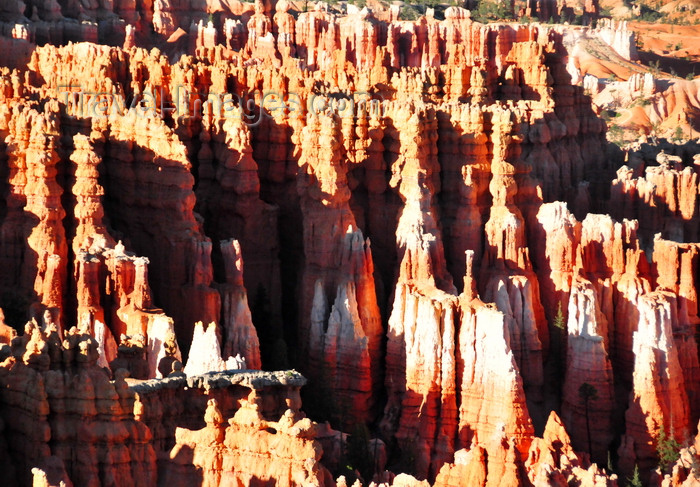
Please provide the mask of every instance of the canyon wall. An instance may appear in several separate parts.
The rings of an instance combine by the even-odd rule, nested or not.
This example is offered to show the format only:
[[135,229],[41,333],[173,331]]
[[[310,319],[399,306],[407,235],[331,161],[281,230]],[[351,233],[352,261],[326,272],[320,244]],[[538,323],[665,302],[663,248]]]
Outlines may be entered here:
[[[339,17],[322,4],[298,13],[286,2],[206,9],[195,2],[112,2],[93,9],[76,2],[28,2],[30,36],[3,36],[19,53],[0,70],[0,260],[0,301],[8,323],[26,334],[5,333],[13,355],[1,366],[3,437],[21,484],[49,457],[44,476],[65,475],[78,485],[110,485],[131,480],[154,484],[335,484],[322,462],[339,464],[345,434],[367,425],[386,447],[388,467],[440,485],[457,485],[463,475],[480,485],[580,482],[584,485],[614,485],[617,476],[598,467],[619,451],[618,471],[628,477],[637,464],[647,479],[658,461],[658,439],[668,434],[685,446],[698,422],[700,385],[697,340],[697,167],[690,155],[627,154],[627,166],[607,148],[604,121],[596,116],[582,87],[572,85],[561,33],[546,26],[474,23],[465,9],[448,7],[444,19],[386,20],[364,8]],[[192,376],[229,369],[284,369],[294,365],[309,378],[303,405],[311,419],[327,419],[336,431],[303,417],[297,373],[275,373],[275,391],[226,379],[190,383]],[[61,47],[70,18],[82,17],[81,30],[95,22],[97,37]],[[97,432],[70,429],[83,417]],[[3,22],[16,22],[21,9],[4,12]],[[321,439],[338,437],[339,455]],[[91,455],[71,457],[88,443]],[[592,16],[598,3],[586,2]]]

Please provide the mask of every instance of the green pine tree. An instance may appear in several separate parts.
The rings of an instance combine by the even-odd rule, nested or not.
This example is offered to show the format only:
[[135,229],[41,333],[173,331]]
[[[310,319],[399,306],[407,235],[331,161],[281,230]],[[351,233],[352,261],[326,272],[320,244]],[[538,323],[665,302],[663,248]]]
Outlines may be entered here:
[[680,452],[681,446],[675,439],[672,433],[667,436],[663,423],[659,432],[659,437],[657,443],[657,453],[659,457],[659,467],[664,473],[668,468],[673,466],[680,457]]
[[558,304],[557,314],[555,316],[553,324],[555,328],[556,328],[563,331],[566,330],[566,323],[563,314],[561,300]]
[[632,478],[628,478],[627,481],[627,487],[643,487],[643,484],[640,477],[638,466],[636,463],[635,466],[634,472]]

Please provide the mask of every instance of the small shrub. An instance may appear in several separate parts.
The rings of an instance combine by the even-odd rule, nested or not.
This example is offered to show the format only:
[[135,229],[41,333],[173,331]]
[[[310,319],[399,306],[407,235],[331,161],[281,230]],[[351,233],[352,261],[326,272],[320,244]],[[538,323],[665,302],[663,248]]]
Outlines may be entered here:
[[553,322],[553,326],[558,329],[561,330],[566,330],[566,323],[564,315],[562,309],[562,305],[561,300],[558,304],[557,314],[556,314]]
[[510,20],[514,19],[512,11],[507,7],[505,3],[499,3],[487,0],[481,0],[476,9],[472,11],[472,18],[478,22],[485,23],[497,21]]
[[614,124],[608,128],[608,140],[613,143],[621,147],[624,145],[624,129],[618,125]]
[[411,5],[404,5],[401,9],[399,16],[400,20],[416,20],[420,18],[422,14],[418,10],[415,6]]
[[638,465],[635,464],[635,466],[632,478],[628,478],[627,481],[627,487],[643,487],[643,484],[641,480],[639,472]]
[[640,20],[646,22],[653,23],[662,18],[664,15],[652,9],[645,5],[641,5],[641,11]]
[[654,60],[656,61],[651,61],[649,64],[649,68],[652,74],[656,77],[658,77],[660,73],[660,64],[659,60]]
[[673,434],[667,435],[664,426],[662,425],[659,432],[659,436],[657,444],[657,453],[659,457],[659,466],[662,472],[666,472],[669,468],[673,466],[680,457],[680,453],[681,445],[674,439]]
[[683,137],[683,131],[681,126],[677,126],[674,132],[673,139],[673,140],[678,142],[682,141]]

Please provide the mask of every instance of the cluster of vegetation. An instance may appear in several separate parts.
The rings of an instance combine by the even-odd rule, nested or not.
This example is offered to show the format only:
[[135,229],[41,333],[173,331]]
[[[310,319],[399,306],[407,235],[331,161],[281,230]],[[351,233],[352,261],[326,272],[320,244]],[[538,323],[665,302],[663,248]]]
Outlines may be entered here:
[[659,457],[659,466],[662,472],[666,472],[669,468],[673,466],[680,457],[680,452],[681,446],[674,438],[673,434],[669,435],[665,432],[663,424],[660,429],[657,444],[657,453]]
[[[657,454],[659,458],[658,466],[661,472],[662,476],[670,471],[680,457],[681,444],[671,435],[667,435],[664,426],[662,425],[659,432],[659,437],[657,443]],[[635,466],[632,476],[626,479],[626,487],[643,487],[644,484],[641,477],[638,465]],[[694,473],[696,470],[696,465],[691,465]]]
[[[656,8],[654,8],[664,4],[658,4],[653,6],[643,3],[640,6],[640,15],[634,20],[638,20],[651,23],[659,22],[660,21],[666,24],[685,25],[691,25],[690,18],[695,15],[696,9],[692,8],[687,13],[691,15],[676,16],[659,12]],[[631,8],[632,4],[628,1],[624,1],[625,5]],[[695,19],[695,24],[698,24],[698,19]]]
[[649,62],[648,66],[651,73],[657,78],[660,74],[660,62],[657,58],[657,60]]
[[406,4],[402,6],[399,15],[399,20],[416,20],[420,18],[424,13],[419,10],[419,7],[410,4]]
[[672,17],[664,16],[663,19],[663,23],[675,25],[681,25],[686,26],[693,25],[697,25],[700,23],[700,19],[696,18],[692,23],[689,17],[687,16]]
[[630,108],[632,107],[639,106],[645,107],[651,105],[652,101],[650,100],[652,99],[640,97],[635,100],[631,103]]
[[565,378],[566,360],[566,347],[567,331],[566,318],[562,309],[562,303],[559,301],[556,315],[550,328],[551,344],[551,359],[555,365],[555,376],[556,384],[560,386],[564,383]]
[[427,14],[428,7],[434,9],[434,18],[438,20],[444,20],[444,11],[451,6],[463,6],[461,0],[418,0],[420,1],[408,2],[404,2],[401,8],[399,15],[399,20],[409,20],[414,21]]
[[657,11],[652,9],[646,5],[641,5],[640,9],[641,11],[639,18],[640,21],[653,23],[663,18],[664,16],[663,14]]
[[634,472],[632,477],[627,479],[627,487],[643,487],[643,484],[641,479],[639,470],[638,465],[635,464]]
[[613,143],[620,147],[624,146],[626,142],[625,137],[625,133],[624,128],[617,124],[613,124],[608,127],[608,140]]
[[471,13],[472,19],[482,23],[507,20],[516,20],[513,11],[508,7],[507,2],[496,2],[485,0],[480,0],[476,8]]

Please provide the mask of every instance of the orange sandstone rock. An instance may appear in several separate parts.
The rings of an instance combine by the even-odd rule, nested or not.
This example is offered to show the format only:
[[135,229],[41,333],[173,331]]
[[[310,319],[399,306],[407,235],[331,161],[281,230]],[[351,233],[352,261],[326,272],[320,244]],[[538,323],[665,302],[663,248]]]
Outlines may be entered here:
[[666,434],[680,441],[687,435],[690,427],[690,413],[687,394],[684,388],[683,370],[680,365],[677,347],[674,342],[672,324],[677,318],[674,295],[664,291],[657,291],[644,295],[640,300],[640,319],[638,328],[634,335],[634,345],[635,361],[633,381],[633,390],[630,397],[630,405],[626,413],[626,436],[633,441],[634,454],[641,469],[647,469],[656,462],[656,444],[662,427]]

